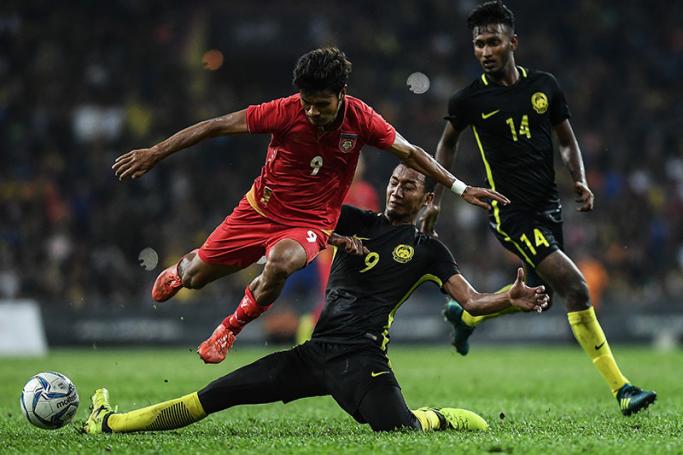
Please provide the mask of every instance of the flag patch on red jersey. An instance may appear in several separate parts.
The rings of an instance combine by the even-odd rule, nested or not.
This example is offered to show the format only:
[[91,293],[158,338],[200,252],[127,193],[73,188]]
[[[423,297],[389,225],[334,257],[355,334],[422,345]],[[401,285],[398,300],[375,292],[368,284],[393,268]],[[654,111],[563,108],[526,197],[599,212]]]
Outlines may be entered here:
[[356,134],[345,133],[341,133],[340,135],[339,150],[345,153],[350,152],[355,146],[357,141],[358,135]]

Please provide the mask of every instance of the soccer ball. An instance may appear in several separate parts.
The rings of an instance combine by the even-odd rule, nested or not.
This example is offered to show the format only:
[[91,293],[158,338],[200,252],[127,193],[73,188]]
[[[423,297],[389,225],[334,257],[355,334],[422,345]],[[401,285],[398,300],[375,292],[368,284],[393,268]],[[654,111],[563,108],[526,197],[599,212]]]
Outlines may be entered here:
[[20,399],[22,411],[30,423],[38,427],[46,429],[57,429],[69,423],[76,413],[79,403],[79,398],[74,384],[65,376],[56,372],[44,372],[35,375],[24,386]]

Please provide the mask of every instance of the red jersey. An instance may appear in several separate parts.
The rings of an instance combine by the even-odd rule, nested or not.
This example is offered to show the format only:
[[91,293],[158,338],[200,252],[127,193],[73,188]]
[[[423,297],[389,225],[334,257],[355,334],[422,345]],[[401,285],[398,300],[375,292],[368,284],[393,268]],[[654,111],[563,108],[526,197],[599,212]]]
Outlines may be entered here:
[[272,133],[265,164],[246,197],[252,207],[261,214],[276,222],[296,227],[311,227],[332,231],[336,225],[344,198],[352,182],[360,150],[366,144],[382,149],[391,148],[395,139],[395,129],[370,107],[357,98],[345,95],[343,121],[336,130],[322,132],[307,119],[298,94],[257,105],[247,107],[247,125],[250,133]]

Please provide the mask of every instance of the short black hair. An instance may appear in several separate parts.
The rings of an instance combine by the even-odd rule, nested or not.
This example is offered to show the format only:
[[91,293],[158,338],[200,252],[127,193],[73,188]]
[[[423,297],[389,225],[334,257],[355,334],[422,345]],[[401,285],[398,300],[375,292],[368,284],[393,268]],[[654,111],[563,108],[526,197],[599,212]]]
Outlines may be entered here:
[[493,1],[489,1],[479,5],[471,12],[467,19],[467,25],[470,30],[474,30],[477,27],[481,27],[493,24],[501,24],[509,26],[514,33],[515,27],[515,22],[514,15],[510,9],[500,0],[495,0]]
[[352,65],[341,50],[333,47],[314,49],[299,58],[293,72],[293,78],[292,82],[295,88],[303,92],[312,93],[328,90],[338,94],[347,85],[348,79],[352,69]]
[[430,193],[434,192],[436,181],[433,177],[426,175],[425,176],[424,181],[423,183],[425,191],[425,193]]
[[428,193],[434,192],[436,181],[433,177],[429,176],[409,167],[409,166],[402,162],[400,162],[394,169],[394,170],[401,166],[414,171],[419,175],[423,177],[421,181],[422,181],[425,194]]

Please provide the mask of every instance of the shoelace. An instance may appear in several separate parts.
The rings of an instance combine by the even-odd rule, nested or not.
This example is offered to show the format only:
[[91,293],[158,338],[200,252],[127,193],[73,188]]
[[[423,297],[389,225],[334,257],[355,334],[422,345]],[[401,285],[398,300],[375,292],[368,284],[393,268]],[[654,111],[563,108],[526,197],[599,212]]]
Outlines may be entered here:
[[227,334],[225,334],[216,340],[216,342],[221,352],[225,350],[227,346],[228,341],[227,340]]

